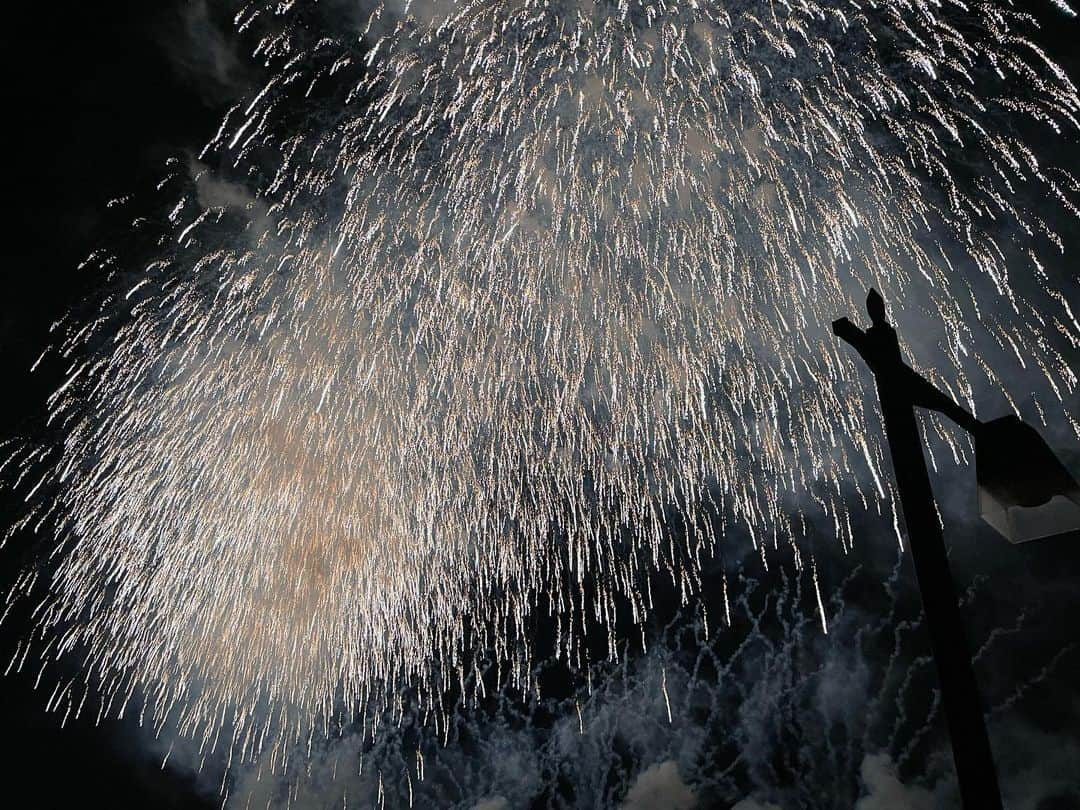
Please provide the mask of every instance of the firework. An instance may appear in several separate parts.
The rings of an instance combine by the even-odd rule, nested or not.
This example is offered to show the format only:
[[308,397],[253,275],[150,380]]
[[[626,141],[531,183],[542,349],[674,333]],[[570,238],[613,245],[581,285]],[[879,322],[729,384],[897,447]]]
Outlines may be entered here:
[[1076,181],[1042,161],[1016,128],[1075,132],[1080,101],[1072,83],[1024,34],[1031,22],[1010,8],[920,2],[491,2],[387,4],[336,19],[317,2],[249,2],[235,19],[268,71],[266,85],[230,112],[197,162],[175,164],[163,187],[176,198],[158,257],[144,268],[118,271],[123,288],[63,342],[72,368],[49,405],[59,442],[14,458],[32,508],[23,525],[45,521],[56,532],[58,564],[45,583],[28,571],[11,598],[45,588],[38,614],[45,659],[78,652],[86,676],[58,684],[50,705],[79,712],[87,693],[99,693],[102,713],[121,711],[135,697],[145,716],[245,758],[314,734],[369,704],[392,705],[406,683],[428,704],[472,667],[471,649],[491,650],[517,688],[530,689],[526,622],[537,610],[556,616],[559,654],[578,657],[587,620],[611,628],[620,602],[639,620],[651,609],[650,577],[660,572],[688,599],[723,520],[744,527],[762,544],[797,538],[805,515],[826,515],[839,543],[851,543],[844,482],[856,479],[864,503],[892,503],[862,397],[827,337],[827,324],[873,284],[894,304],[901,333],[918,333],[914,361],[973,409],[976,392],[1003,387],[989,368],[1010,355],[1019,366],[1012,390],[1071,397],[1077,381],[1063,354],[1080,336],[1071,301],[1035,252],[1061,243],[1029,201],[1050,199],[1071,216]]

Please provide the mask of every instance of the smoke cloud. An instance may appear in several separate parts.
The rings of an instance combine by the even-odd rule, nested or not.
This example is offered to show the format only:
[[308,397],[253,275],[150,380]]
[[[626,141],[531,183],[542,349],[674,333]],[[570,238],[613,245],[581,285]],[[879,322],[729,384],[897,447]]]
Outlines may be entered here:
[[628,792],[625,800],[621,805],[621,810],[647,810],[662,807],[672,810],[690,810],[695,806],[696,800],[694,794],[684,782],[674,761],[669,760],[649,767],[641,773]]

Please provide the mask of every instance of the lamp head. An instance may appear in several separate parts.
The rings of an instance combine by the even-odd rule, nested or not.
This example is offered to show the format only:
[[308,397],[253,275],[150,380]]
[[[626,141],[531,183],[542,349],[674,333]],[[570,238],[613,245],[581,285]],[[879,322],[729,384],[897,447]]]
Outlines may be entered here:
[[1080,530],[1080,486],[1035,429],[1012,415],[981,424],[975,433],[976,447],[976,466],[981,516],[1013,544]]

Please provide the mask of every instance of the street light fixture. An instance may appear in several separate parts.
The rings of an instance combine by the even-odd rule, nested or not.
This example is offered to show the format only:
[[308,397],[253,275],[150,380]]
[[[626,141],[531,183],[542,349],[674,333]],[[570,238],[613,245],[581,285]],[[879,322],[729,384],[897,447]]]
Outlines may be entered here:
[[895,329],[886,321],[885,302],[875,290],[869,290],[866,306],[873,325],[864,332],[845,317],[832,322],[833,333],[856,349],[874,373],[890,453],[938,674],[964,810],[1002,810],[1002,802],[983,712],[948,563],[941,523],[936,509],[914,407],[922,407],[943,413],[975,437],[980,514],[1012,543],[1080,529],[1080,487],[1034,429],[1012,416],[983,423],[904,363]]
[[1012,543],[1021,543],[1074,531],[1080,526],[1080,486],[1035,430],[1013,414],[980,425],[975,434],[977,477],[981,517]]

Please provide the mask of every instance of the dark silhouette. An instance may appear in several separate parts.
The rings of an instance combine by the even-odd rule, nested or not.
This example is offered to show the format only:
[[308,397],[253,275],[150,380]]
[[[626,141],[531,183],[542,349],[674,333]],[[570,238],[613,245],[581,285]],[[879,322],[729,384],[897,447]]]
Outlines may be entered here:
[[1074,529],[1080,521],[1080,486],[1035,430],[1013,415],[979,424],[975,437],[980,510],[984,519],[1013,542],[1022,542],[1058,534]]
[[885,320],[885,300],[872,288],[867,295],[867,309],[872,321],[870,329],[864,332],[844,317],[833,322],[833,333],[856,349],[871,368],[880,387],[883,379],[889,391],[903,397],[911,405],[941,412],[969,432],[975,433],[980,425],[974,416],[904,363],[895,329]]
[[904,363],[895,330],[886,320],[884,300],[872,289],[866,303],[873,325],[865,332],[843,317],[833,323],[833,333],[857,350],[874,373],[890,453],[938,674],[964,810],[1003,810],[990,744],[949,566],[941,525],[935,505],[914,406],[941,411],[969,431],[978,431],[979,421]]

